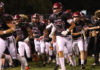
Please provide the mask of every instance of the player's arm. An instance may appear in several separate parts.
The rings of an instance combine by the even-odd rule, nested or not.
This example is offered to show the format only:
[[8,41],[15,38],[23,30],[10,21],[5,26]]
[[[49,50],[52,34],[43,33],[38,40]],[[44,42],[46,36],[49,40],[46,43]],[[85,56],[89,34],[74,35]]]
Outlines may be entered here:
[[19,39],[17,35],[16,37],[16,41],[20,40]]
[[48,30],[46,29],[45,30],[44,28],[43,35],[45,38],[48,34]]
[[16,25],[12,24],[12,22],[11,22],[7,24],[9,28],[8,30],[5,30],[6,35],[7,34],[11,33],[15,31],[15,26]]
[[71,25],[67,30],[63,31],[62,32],[61,34],[65,36],[69,33],[67,32],[69,32],[75,27],[75,23],[73,21],[69,24]]
[[81,34],[81,32],[74,33],[72,29],[71,31],[71,35],[74,36],[76,36]]
[[54,35],[53,34],[51,44],[53,44],[56,40],[56,36]]
[[28,37],[24,40],[27,44],[28,43],[30,39],[34,38],[31,28],[28,26],[26,28],[28,33]]
[[73,21],[69,24],[72,25],[67,29],[70,31],[75,27],[75,23]]
[[33,35],[32,31],[30,27],[27,27],[28,35],[29,38],[34,38]]
[[51,23],[47,25],[46,28],[47,29],[51,28],[53,25],[53,23]]
[[49,36],[51,39],[54,34],[55,34],[56,28],[53,24],[52,26],[51,33],[50,32]]
[[13,22],[11,21],[7,23],[7,26],[10,28],[6,30],[1,31],[3,30],[0,30],[0,35],[7,34],[11,33],[15,31],[15,25],[11,23]]
[[48,31],[49,30],[45,29],[44,28],[43,35],[39,37],[39,40],[41,40],[45,37],[48,36]]
[[91,27],[85,28],[88,30],[99,29],[100,29],[100,26],[94,26],[96,27]]

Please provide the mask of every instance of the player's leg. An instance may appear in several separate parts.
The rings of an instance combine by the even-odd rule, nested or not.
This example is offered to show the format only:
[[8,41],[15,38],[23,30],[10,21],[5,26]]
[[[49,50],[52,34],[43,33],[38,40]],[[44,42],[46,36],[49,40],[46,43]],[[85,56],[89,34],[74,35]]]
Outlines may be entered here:
[[53,55],[53,62],[56,62],[56,42],[52,43],[54,44],[50,44],[53,46],[53,51],[52,49]]
[[66,58],[67,60],[68,65],[70,62],[68,56],[68,50],[66,46],[64,48],[64,54],[65,62],[66,64]]
[[7,47],[9,51],[13,61],[13,66],[15,67],[18,65],[17,56],[16,42],[15,37],[13,36],[11,36],[7,38],[8,40],[8,47]]
[[84,57],[85,55],[84,60],[85,58],[84,64],[87,64],[87,51],[88,45],[88,41],[84,41]]
[[43,39],[41,41],[40,39],[40,44],[41,50],[41,54],[44,54],[45,52],[45,43]]
[[40,41],[41,53],[40,55],[42,63],[43,63],[43,66],[47,65],[46,64],[45,60],[46,60],[45,56],[46,58],[45,48],[45,46],[46,48],[45,43],[43,39],[41,40]]
[[57,50],[58,57],[60,62],[61,68],[62,70],[66,70],[65,65],[64,54],[63,50],[64,52],[64,43],[65,45],[64,37],[58,36],[56,38]]
[[22,58],[18,53],[17,58],[20,62],[21,64],[21,70],[25,70],[25,64],[23,56]]
[[41,51],[40,42],[35,38],[34,40],[35,50],[38,56],[39,56]]
[[24,42],[25,49],[27,57],[30,58],[31,56],[31,52],[30,48],[28,44]]
[[37,40],[37,38],[34,39],[35,50],[36,52],[34,54],[34,61],[36,61],[37,63],[38,65],[38,63],[37,61],[41,59],[40,56],[41,52],[40,41]]
[[82,68],[83,70],[85,68],[84,63],[85,59],[84,52],[83,41],[82,38],[78,39],[78,43],[77,41],[80,53],[80,56]]
[[45,42],[45,49],[46,59],[47,63],[51,62],[49,60],[49,46],[51,45],[47,44],[50,42]]
[[66,41],[67,48],[68,52],[68,56],[69,60],[72,65],[72,66],[76,66],[76,61],[73,54],[72,47],[72,36],[68,35],[70,36],[66,37],[65,41]]
[[55,65],[54,70],[58,70],[58,68],[60,65],[59,56],[58,58],[57,49],[57,45],[55,41],[53,44],[53,49],[56,62],[56,67]]
[[1,64],[2,66],[1,58],[3,54],[3,53],[5,50],[7,44],[5,39],[4,41],[1,37],[0,39],[0,70],[1,70],[1,66],[2,68]]
[[13,64],[12,58],[11,55],[9,55],[5,54],[5,59],[9,61],[9,66],[12,66]]
[[8,36],[8,49],[13,60],[15,60],[17,58],[17,54],[16,43],[14,36],[10,36],[9,38]]
[[27,60],[26,59],[24,55],[25,49],[26,44],[24,42],[20,41],[18,43],[18,48],[19,58],[18,58],[21,63],[21,70],[25,70],[26,66],[28,66]]
[[53,44],[52,46],[50,42],[46,42],[46,48],[48,52],[48,62],[50,62],[53,58]]
[[[31,57],[31,53],[29,45],[27,43],[23,42],[25,49],[27,57],[30,58]],[[30,69],[29,68],[28,62],[27,61],[25,57],[25,64],[26,62],[25,67],[26,65],[26,70]]]

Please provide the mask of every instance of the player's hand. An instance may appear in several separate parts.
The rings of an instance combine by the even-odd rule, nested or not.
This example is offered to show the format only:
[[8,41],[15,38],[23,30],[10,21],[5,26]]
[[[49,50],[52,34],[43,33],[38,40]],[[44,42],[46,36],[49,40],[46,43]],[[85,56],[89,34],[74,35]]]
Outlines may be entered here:
[[39,40],[41,40],[45,37],[43,36],[41,36],[40,35]]
[[68,34],[69,30],[69,29],[66,30],[61,32],[62,35],[65,36]]
[[92,31],[91,34],[92,32],[92,37],[98,36],[96,35],[100,32],[96,31]]
[[66,36],[68,33],[68,31],[63,31],[60,33],[64,36]]

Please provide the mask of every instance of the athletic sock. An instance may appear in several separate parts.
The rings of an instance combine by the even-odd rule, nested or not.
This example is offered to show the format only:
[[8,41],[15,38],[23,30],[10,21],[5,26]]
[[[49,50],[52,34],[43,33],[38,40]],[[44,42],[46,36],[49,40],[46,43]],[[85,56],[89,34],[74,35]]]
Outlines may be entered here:
[[62,70],[66,70],[65,65],[64,57],[60,58],[59,59],[61,67]]

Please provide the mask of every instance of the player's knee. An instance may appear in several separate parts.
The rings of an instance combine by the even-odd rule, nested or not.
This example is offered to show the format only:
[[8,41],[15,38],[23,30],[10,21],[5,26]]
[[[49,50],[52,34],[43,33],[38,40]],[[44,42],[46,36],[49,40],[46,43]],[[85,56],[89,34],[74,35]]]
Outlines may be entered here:
[[24,54],[19,54],[19,56],[24,57]]
[[44,54],[44,51],[41,51],[41,54]]
[[32,56],[28,55],[27,58],[30,58]]
[[57,54],[59,58],[65,57],[64,56],[63,51],[59,51]]

